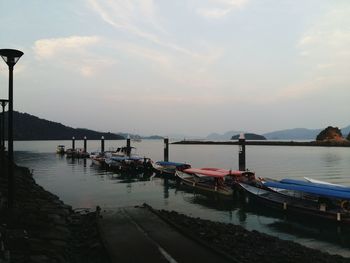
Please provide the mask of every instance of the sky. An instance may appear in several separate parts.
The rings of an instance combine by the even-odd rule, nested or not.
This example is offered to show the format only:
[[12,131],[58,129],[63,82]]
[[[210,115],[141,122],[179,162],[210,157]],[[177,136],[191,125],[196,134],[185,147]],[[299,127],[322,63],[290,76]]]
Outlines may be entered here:
[[[350,84],[350,1],[346,0],[132,0],[62,0],[58,1],[36,0],[13,0],[0,2],[0,48],[20,49],[24,54],[15,67],[14,76],[14,109],[73,127],[87,128],[100,131],[127,132],[145,135],[157,134],[162,135],[179,134],[205,136],[212,132],[222,133],[233,130],[261,133],[298,127],[311,128],[323,128],[331,125],[341,128],[350,124],[349,114]],[[7,98],[8,72],[6,63],[0,63],[0,98]]]

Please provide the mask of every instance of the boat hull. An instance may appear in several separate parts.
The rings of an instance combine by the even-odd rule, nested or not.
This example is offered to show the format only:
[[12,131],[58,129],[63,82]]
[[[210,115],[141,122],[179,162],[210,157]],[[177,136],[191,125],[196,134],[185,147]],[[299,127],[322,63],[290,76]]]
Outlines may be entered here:
[[180,183],[188,187],[210,193],[215,193],[226,196],[232,196],[233,194],[233,189],[229,186],[223,184],[219,184],[214,181],[208,181],[200,180],[193,176],[181,171],[176,171],[175,175],[180,179]]
[[275,209],[277,209],[286,213],[291,213],[301,215],[305,215],[313,217],[321,218],[337,222],[350,223],[350,212],[344,210],[340,208],[335,208],[329,209],[321,204],[314,201],[291,197],[280,193],[242,183],[239,183],[239,185],[243,191],[256,201],[264,204]]

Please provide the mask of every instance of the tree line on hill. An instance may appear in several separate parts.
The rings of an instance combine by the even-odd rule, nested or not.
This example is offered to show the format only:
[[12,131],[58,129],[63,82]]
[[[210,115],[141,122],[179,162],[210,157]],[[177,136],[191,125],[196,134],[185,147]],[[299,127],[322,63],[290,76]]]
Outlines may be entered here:
[[[107,140],[121,140],[126,138],[121,135],[109,132],[99,132],[87,129],[81,128],[74,128],[66,126],[60,123],[50,121],[38,118],[38,117],[25,113],[14,111],[13,116],[14,140],[70,140],[73,136],[77,139],[83,139],[85,135],[87,138],[92,140],[101,139],[102,135]],[[5,137],[7,137],[7,122],[5,120]],[[5,112],[5,119],[7,120],[7,116],[7,112]],[[0,116],[3,117],[1,112]]]

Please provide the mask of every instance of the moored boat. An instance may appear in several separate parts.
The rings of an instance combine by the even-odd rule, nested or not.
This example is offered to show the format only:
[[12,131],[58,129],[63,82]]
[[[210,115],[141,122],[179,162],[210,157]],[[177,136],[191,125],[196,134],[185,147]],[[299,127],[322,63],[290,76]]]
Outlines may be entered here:
[[81,148],[78,148],[74,149],[67,149],[66,153],[66,157],[69,158],[87,158],[89,157],[89,153],[85,151],[83,151],[85,150]]
[[152,165],[153,167],[156,172],[156,173],[163,174],[174,175],[176,170],[182,170],[187,169],[191,167],[189,164],[176,162],[158,161],[154,163],[152,163]]
[[92,161],[92,163],[98,166],[104,166],[105,164],[105,154],[100,152],[91,152],[89,156]]
[[179,178],[181,183],[195,189],[203,190],[209,192],[214,192],[223,195],[229,196],[233,194],[233,188],[237,182],[244,181],[248,181],[254,179],[255,177],[253,172],[245,171],[235,171],[218,168],[189,168],[181,171],[176,169],[175,175]]
[[335,186],[346,187],[346,186],[338,184],[336,184],[324,181],[311,178],[307,177],[304,177],[305,180],[312,183],[324,184],[329,185]]
[[109,156],[111,157],[105,159],[105,162],[108,167],[113,170],[131,171],[142,170],[150,170],[152,167],[151,160],[148,158],[136,156],[129,156],[131,157],[125,156]]
[[327,185],[320,186],[317,184],[304,182],[299,180],[286,179],[279,181],[268,179],[263,180],[261,185],[250,185],[243,183],[239,183],[241,188],[256,200],[263,203],[286,212],[298,214],[308,215],[340,222],[350,223],[350,212],[349,208],[350,194],[347,190],[338,190],[339,187],[334,189],[329,189]]
[[65,145],[58,145],[56,149],[56,153],[59,154],[65,154]]

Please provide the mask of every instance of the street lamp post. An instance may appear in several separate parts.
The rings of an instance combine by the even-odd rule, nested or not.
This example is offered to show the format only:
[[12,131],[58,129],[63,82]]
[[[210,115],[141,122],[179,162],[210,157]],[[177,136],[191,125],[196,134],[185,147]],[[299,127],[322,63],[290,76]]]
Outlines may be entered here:
[[3,154],[5,150],[5,108],[8,102],[8,100],[2,99],[0,99],[0,104],[2,108],[2,117],[0,127],[1,125],[0,148],[0,152]]
[[13,153],[13,70],[15,65],[23,54],[23,52],[18,50],[10,49],[0,49],[0,55],[8,66],[9,70],[9,80],[8,103],[8,208],[12,208],[14,204],[14,193],[15,189],[14,180],[14,173],[13,169],[14,165],[13,160],[14,162]]

